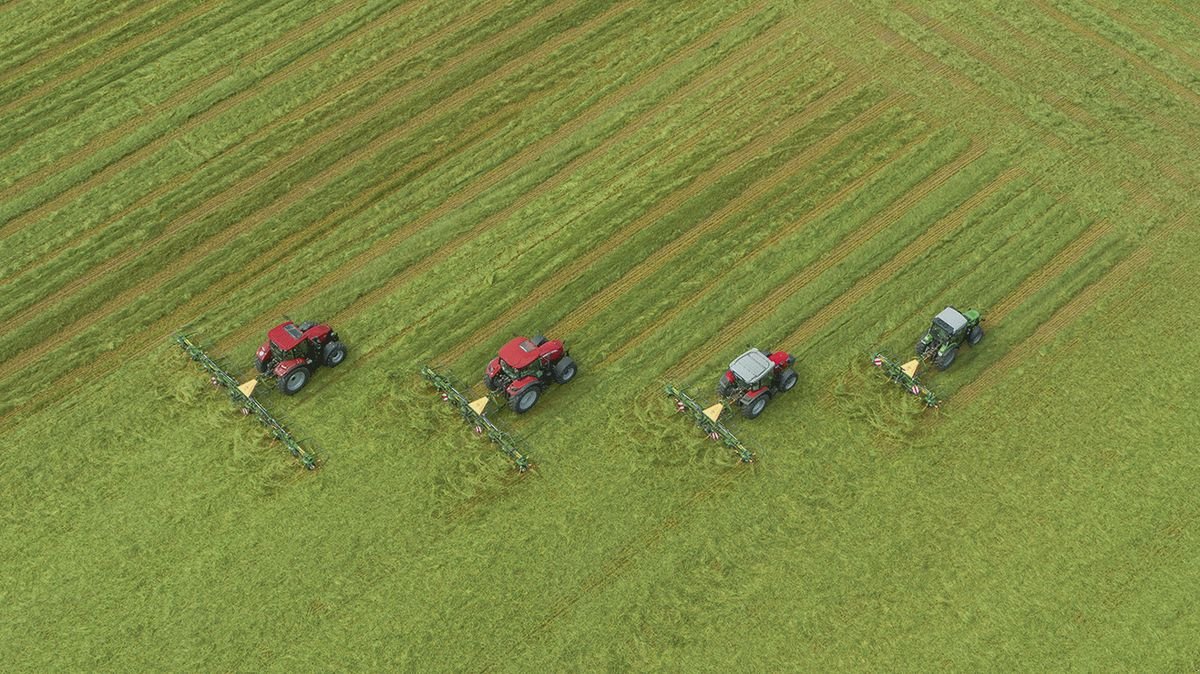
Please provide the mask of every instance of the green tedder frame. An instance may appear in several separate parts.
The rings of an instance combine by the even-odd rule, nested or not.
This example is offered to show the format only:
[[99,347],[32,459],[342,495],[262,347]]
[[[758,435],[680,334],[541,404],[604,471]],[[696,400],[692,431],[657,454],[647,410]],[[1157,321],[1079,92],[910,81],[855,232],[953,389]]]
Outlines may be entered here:
[[526,453],[521,450],[521,442],[513,435],[499,428],[481,412],[471,407],[471,402],[459,389],[466,389],[449,375],[440,373],[427,366],[422,366],[420,373],[423,378],[439,391],[442,399],[457,409],[462,419],[473,428],[476,435],[484,435],[511,459],[520,472],[528,470],[530,463]]
[[190,335],[178,332],[173,339],[191,358],[209,372],[215,385],[224,387],[233,403],[242,409],[244,414],[253,413],[263,425],[267,427],[271,436],[283,444],[300,462],[305,468],[311,470],[315,469],[320,461],[316,453],[305,448],[281,421],[254,398],[243,393],[239,388],[239,382],[218,363],[204,352],[202,348],[193,341]]
[[879,369],[890,379],[921,400],[928,407],[939,407],[944,400],[931,390],[920,381],[914,368],[911,374],[905,370],[899,358],[880,351],[872,353],[872,364]]
[[704,409],[691,397],[679,388],[668,384],[664,387],[667,395],[674,399],[677,412],[690,415],[696,425],[704,431],[712,440],[720,442],[739,455],[741,463],[751,463],[754,459],[754,454],[724,425],[706,415]]

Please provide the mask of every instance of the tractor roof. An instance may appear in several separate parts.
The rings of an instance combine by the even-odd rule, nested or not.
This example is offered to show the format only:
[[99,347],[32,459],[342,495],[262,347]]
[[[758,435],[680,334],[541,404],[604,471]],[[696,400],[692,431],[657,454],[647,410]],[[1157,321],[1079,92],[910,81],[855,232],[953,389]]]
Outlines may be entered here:
[[268,334],[269,339],[277,346],[284,350],[289,350],[296,347],[300,342],[304,340],[304,333],[292,321],[287,321],[270,330]]
[[957,333],[966,327],[967,323],[966,317],[958,311],[951,307],[947,307],[936,316],[934,320],[936,323],[940,323],[940,327],[948,333],[952,335]]
[[762,377],[772,370],[774,364],[767,356],[757,349],[751,349],[732,361],[729,368],[736,377],[749,384],[757,383]]
[[540,349],[527,337],[515,337],[499,349],[499,358],[512,367],[522,369],[534,362],[540,356]]

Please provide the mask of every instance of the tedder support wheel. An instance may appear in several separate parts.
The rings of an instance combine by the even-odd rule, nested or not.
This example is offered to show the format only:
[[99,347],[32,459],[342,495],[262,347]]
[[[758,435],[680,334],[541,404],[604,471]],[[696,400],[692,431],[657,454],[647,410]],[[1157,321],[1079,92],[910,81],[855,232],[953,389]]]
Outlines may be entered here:
[[554,378],[557,384],[564,384],[572,380],[578,371],[575,362],[569,356],[565,356],[557,362],[554,367]]
[[742,415],[749,419],[754,419],[760,415],[768,403],[769,397],[769,393],[764,393],[742,408]]
[[973,346],[978,344],[984,338],[984,332],[981,326],[977,325],[972,328],[968,334],[968,342]]
[[781,373],[780,378],[779,389],[783,392],[790,391],[796,385],[798,378],[795,372],[790,367]]
[[937,368],[940,370],[945,370],[949,368],[955,360],[957,352],[957,347],[950,349],[936,359],[935,363]]
[[513,412],[518,414],[522,414],[530,410],[537,402],[540,396],[540,392],[539,387],[534,384],[523,389],[509,399],[509,405]]
[[331,367],[337,366],[345,359],[346,353],[346,348],[340,341],[334,341],[326,344],[323,349],[322,354],[322,361],[326,366]]
[[278,385],[281,392],[286,395],[293,395],[302,389],[306,384],[309,378],[309,371],[307,367],[301,366],[290,370],[287,374],[280,378]]

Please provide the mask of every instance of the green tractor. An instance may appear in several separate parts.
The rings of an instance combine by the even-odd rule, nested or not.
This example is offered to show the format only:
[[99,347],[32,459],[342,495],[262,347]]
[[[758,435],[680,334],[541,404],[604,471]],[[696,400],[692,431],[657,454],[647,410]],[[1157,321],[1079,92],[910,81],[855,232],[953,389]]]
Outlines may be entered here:
[[973,309],[962,313],[952,307],[948,307],[935,316],[929,329],[915,345],[916,356],[924,360],[932,360],[939,370],[947,370],[955,360],[959,347],[965,342],[975,347],[984,337],[984,332],[980,324],[982,320],[980,313]]

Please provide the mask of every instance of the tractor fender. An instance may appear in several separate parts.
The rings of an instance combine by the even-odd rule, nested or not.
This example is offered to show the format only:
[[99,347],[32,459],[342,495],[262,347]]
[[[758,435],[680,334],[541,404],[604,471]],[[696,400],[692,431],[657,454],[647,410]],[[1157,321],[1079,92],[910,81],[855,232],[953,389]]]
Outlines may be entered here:
[[515,396],[528,386],[537,384],[541,382],[541,380],[534,376],[525,376],[515,381],[506,388],[506,392],[510,397]]
[[795,357],[786,352],[781,351],[773,353],[768,356],[768,359],[773,362],[776,368],[781,370],[790,366],[795,362]]
[[277,377],[283,377],[291,370],[299,366],[307,365],[309,361],[305,358],[295,358],[279,363],[274,370],[274,375]]
[[255,355],[256,362],[262,363],[268,359],[270,355],[270,349],[269,340],[262,342]]
[[748,404],[769,391],[767,386],[747,392],[739,401],[742,404]]
[[489,363],[486,368],[486,373],[488,377],[495,377],[500,372],[501,368],[499,357],[494,357]]

